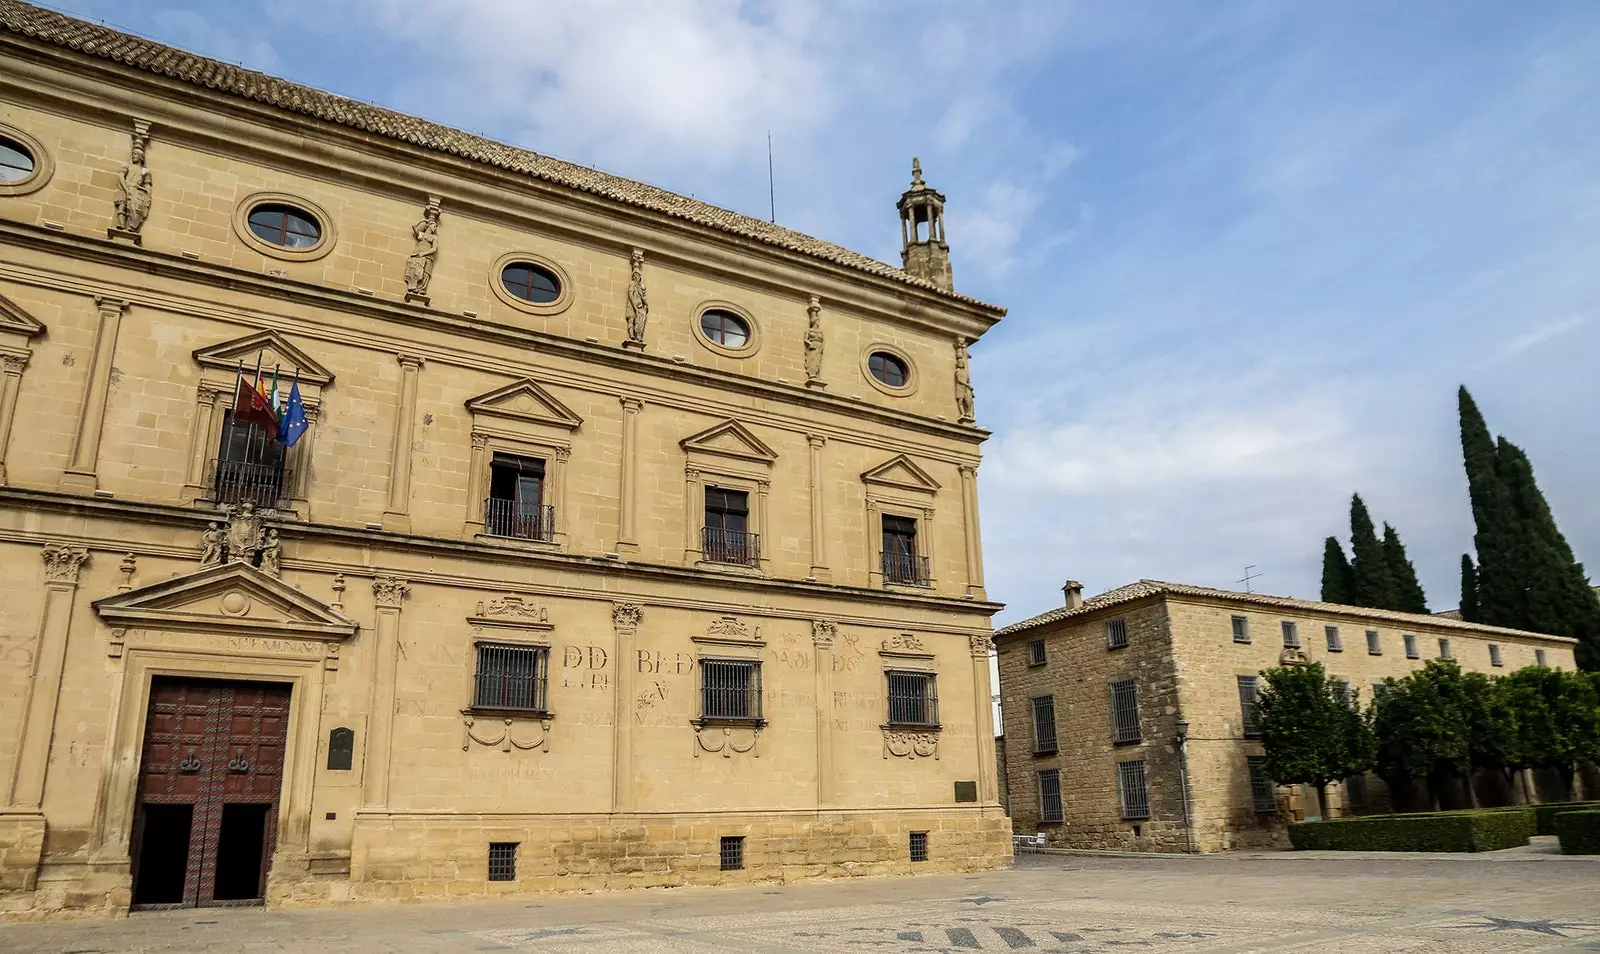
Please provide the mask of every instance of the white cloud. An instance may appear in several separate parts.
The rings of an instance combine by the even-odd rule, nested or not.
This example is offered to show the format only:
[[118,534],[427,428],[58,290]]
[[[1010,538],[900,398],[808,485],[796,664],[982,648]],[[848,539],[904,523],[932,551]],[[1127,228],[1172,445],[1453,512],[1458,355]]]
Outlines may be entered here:
[[1583,326],[1587,319],[1582,316],[1573,315],[1545,323],[1519,335],[1514,336],[1501,347],[1495,357],[1495,361],[1507,359],[1552,340],[1577,330]]

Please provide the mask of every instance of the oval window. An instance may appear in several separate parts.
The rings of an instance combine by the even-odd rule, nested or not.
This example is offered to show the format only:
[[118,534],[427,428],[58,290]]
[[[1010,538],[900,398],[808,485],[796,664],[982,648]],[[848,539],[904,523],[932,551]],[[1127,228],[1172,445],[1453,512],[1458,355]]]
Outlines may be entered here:
[[248,225],[252,233],[264,242],[290,249],[308,249],[317,245],[322,235],[321,228],[314,215],[292,206],[277,204],[263,204],[252,209],[248,217]]
[[878,381],[890,387],[898,388],[905,387],[909,380],[909,371],[907,366],[900,358],[885,352],[875,352],[870,356],[868,364],[870,372]]
[[554,273],[542,267],[524,262],[518,262],[506,266],[501,273],[502,284],[509,293],[522,300],[538,304],[554,303],[560,296],[560,283]]
[[709,341],[730,349],[742,349],[750,342],[750,327],[744,319],[728,311],[713,309],[703,313],[700,320],[701,330]]
[[16,183],[27,179],[34,174],[36,164],[33,155],[22,143],[8,137],[0,136],[0,183]]

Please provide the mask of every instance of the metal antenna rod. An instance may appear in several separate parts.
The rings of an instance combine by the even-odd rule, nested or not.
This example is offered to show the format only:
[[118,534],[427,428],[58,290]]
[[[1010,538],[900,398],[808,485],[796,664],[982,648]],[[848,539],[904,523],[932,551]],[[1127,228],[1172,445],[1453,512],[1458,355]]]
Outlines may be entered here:
[[775,188],[773,170],[772,136],[769,129],[767,136],[768,153],[769,163],[769,211],[770,221],[775,224]]
[[1262,574],[1252,574],[1252,572],[1257,566],[1252,564],[1245,567],[1245,572],[1244,577],[1235,582],[1244,584],[1246,593],[1252,593],[1251,582],[1255,579],[1259,578]]

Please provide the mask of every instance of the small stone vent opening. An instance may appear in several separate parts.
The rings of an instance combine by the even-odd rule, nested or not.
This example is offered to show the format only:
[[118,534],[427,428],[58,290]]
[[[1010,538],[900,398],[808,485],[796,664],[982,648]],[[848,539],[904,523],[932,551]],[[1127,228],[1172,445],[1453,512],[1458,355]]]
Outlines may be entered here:
[[720,840],[720,868],[724,871],[744,870],[744,836],[723,836]]
[[516,860],[518,843],[510,842],[489,843],[488,870],[488,881],[516,881]]
[[924,862],[928,860],[928,832],[910,832],[909,837],[909,854],[911,862]]

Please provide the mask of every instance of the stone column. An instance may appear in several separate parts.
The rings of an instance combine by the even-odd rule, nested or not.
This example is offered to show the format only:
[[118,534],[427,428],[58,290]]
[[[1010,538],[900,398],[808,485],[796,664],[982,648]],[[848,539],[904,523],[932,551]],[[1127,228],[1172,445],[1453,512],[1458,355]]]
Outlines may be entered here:
[[814,652],[815,696],[815,735],[818,808],[831,807],[835,801],[835,781],[832,738],[833,693],[832,688],[833,647],[837,632],[836,624],[830,620],[818,619],[812,623]]
[[211,426],[220,390],[215,386],[202,383],[198,389],[198,401],[191,429],[191,451],[182,498],[186,504],[205,497],[205,469],[210,453],[215,452],[218,448],[210,442]]
[[638,552],[636,533],[637,461],[638,451],[637,441],[638,419],[644,405],[641,400],[631,397],[619,398],[623,408],[619,530],[616,552]]
[[642,607],[630,602],[613,603],[614,653],[617,674],[614,702],[613,779],[612,811],[623,813],[634,811],[632,740],[633,715],[632,711],[634,676],[637,666],[635,648],[637,628],[642,621]]
[[68,643],[74,599],[81,566],[88,558],[87,549],[52,542],[43,548],[45,599],[35,642],[34,663],[27,686],[15,766],[7,799],[8,805],[16,809],[37,811],[41,808],[59,695]]
[[876,589],[884,585],[882,537],[882,514],[880,506],[876,501],[869,499],[866,504],[867,552],[869,560],[869,586]]
[[703,558],[703,544],[702,521],[704,513],[704,494],[701,471],[690,466],[685,472],[684,518],[685,522],[685,545],[684,564],[692,567]]
[[31,352],[27,351],[11,352],[0,354],[0,485],[4,485],[7,481],[5,460],[16,409],[22,373],[28,363]]
[[467,515],[463,530],[464,537],[469,539],[484,532],[486,516],[484,512],[486,493],[484,487],[489,469],[488,435],[474,431],[471,435],[471,449],[467,487],[469,496]]
[[412,448],[418,381],[423,361],[420,357],[402,354],[397,356],[402,372],[400,395],[391,454],[391,466],[388,499],[383,521],[385,528],[406,532],[410,530],[409,506],[412,459]]
[[408,581],[380,575],[372,583],[376,608],[375,651],[363,767],[362,810],[385,810],[388,804],[390,762],[394,718],[400,618],[403,602],[409,592]]
[[551,471],[548,476],[549,488],[547,499],[552,506],[552,541],[559,546],[564,548],[566,543],[566,534],[565,529],[569,516],[564,512],[569,500],[566,495],[567,469],[571,454],[570,447],[556,447],[550,462]]
[[822,451],[827,438],[820,435],[807,435],[810,450],[809,457],[809,483],[811,518],[811,558],[810,577],[819,581],[828,582],[831,578],[827,549]]
[[756,509],[756,519],[758,528],[757,547],[757,556],[760,569],[764,572],[770,572],[770,562],[773,545],[768,536],[770,528],[768,516],[769,510],[768,503],[770,487],[770,481],[759,479],[756,483],[757,492]]
[[967,579],[966,596],[975,599],[987,599],[983,575],[976,475],[976,465],[960,465],[959,470],[961,482],[966,550],[966,563]]
[[977,734],[978,766],[978,784],[981,805],[998,804],[992,706],[992,692],[989,667],[989,653],[992,643],[990,635],[986,633],[970,635],[970,648],[972,660],[972,686],[974,694],[974,711]]
[[291,504],[303,520],[310,521],[312,517],[309,504],[309,480],[317,435],[321,429],[318,425],[320,420],[320,403],[307,402],[304,407],[308,425],[292,449],[288,461],[291,471],[289,477],[291,492]]
[[112,298],[95,297],[99,320],[70,460],[60,484],[62,490],[79,493],[91,493],[98,488],[97,463],[120,321],[128,306],[126,302]]

